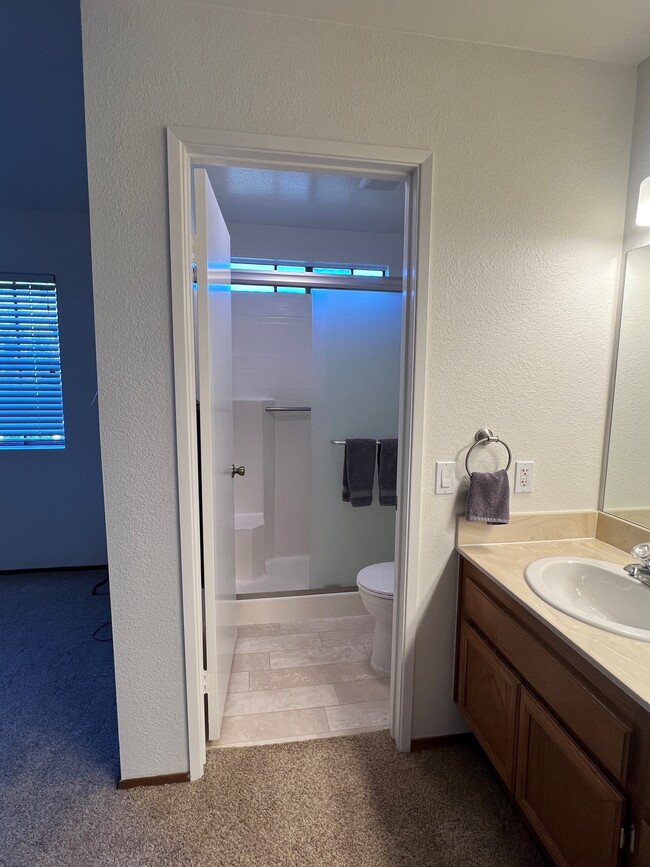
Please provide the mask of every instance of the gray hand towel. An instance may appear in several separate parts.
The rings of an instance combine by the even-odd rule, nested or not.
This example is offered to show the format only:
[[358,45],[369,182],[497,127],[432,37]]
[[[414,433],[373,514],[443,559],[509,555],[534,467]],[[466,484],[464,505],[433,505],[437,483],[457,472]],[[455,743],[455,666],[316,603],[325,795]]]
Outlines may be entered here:
[[389,506],[397,506],[397,501],[396,489],[397,481],[397,467],[398,445],[397,439],[383,439],[379,441],[377,459],[378,469],[379,501],[380,505]]
[[343,485],[342,498],[344,502],[350,502],[353,507],[369,506],[372,504],[376,454],[376,441],[372,439],[346,439],[343,473]]
[[500,470],[494,473],[480,472],[471,472],[465,518],[469,521],[483,521],[489,524],[509,524],[509,479],[506,470]]

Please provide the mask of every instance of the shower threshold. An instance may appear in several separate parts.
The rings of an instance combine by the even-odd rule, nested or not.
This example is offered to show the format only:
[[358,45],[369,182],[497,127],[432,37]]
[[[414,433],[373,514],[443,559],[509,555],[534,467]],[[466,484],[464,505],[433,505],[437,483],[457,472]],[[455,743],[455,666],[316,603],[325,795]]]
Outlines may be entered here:
[[330,585],[319,588],[311,588],[296,590],[281,590],[262,592],[254,592],[236,593],[236,600],[256,599],[315,595],[356,592],[358,589],[356,585],[350,586]]

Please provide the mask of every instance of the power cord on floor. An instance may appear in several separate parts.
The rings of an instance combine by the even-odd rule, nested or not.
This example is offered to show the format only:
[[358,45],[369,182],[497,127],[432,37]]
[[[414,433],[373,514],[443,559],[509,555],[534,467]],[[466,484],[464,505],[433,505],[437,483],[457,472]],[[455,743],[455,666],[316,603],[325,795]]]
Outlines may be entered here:
[[[98,633],[107,627],[111,628],[111,620],[108,620],[97,628],[92,635],[92,639],[101,643],[112,642],[112,631],[107,638],[98,637]],[[91,592],[91,596],[104,595],[108,595],[108,592],[100,594],[97,591],[103,586],[108,584],[109,578],[108,573],[106,577],[94,585]]]
[[[109,579],[108,575],[99,582],[95,584],[91,592],[92,596],[98,595],[97,591],[103,586],[108,583]],[[109,595],[107,593],[100,595]]]
[[94,631],[92,635],[92,639],[101,643],[112,642],[112,634],[109,635],[109,637],[105,638],[98,637],[98,633],[103,629],[107,627],[111,628],[111,621],[109,620],[101,625]]

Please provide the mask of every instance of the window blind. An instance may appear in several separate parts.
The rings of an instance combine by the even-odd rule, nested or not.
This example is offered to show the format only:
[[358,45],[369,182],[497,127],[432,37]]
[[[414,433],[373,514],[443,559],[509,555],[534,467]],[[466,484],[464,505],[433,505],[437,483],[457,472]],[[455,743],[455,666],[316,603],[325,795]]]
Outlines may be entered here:
[[33,276],[0,274],[0,449],[63,449],[65,441],[58,319],[55,277],[48,275]]

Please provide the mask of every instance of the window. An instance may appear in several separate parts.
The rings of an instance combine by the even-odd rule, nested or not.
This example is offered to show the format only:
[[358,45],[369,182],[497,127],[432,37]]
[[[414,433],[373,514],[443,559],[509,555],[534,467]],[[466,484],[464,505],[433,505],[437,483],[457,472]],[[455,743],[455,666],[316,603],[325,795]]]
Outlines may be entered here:
[[37,276],[0,274],[0,449],[64,449],[65,442],[58,319],[55,277],[48,275]]
[[[298,264],[252,260],[234,259],[231,264],[232,270],[251,270],[269,273],[269,285],[249,285],[232,282],[231,291],[297,294],[309,294],[310,290],[304,287],[284,286],[279,283],[282,273],[311,273],[323,275],[380,277],[389,276],[389,268],[376,266],[356,267],[349,265],[330,264],[326,265]],[[235,273],[232,280],[236,279]]]

